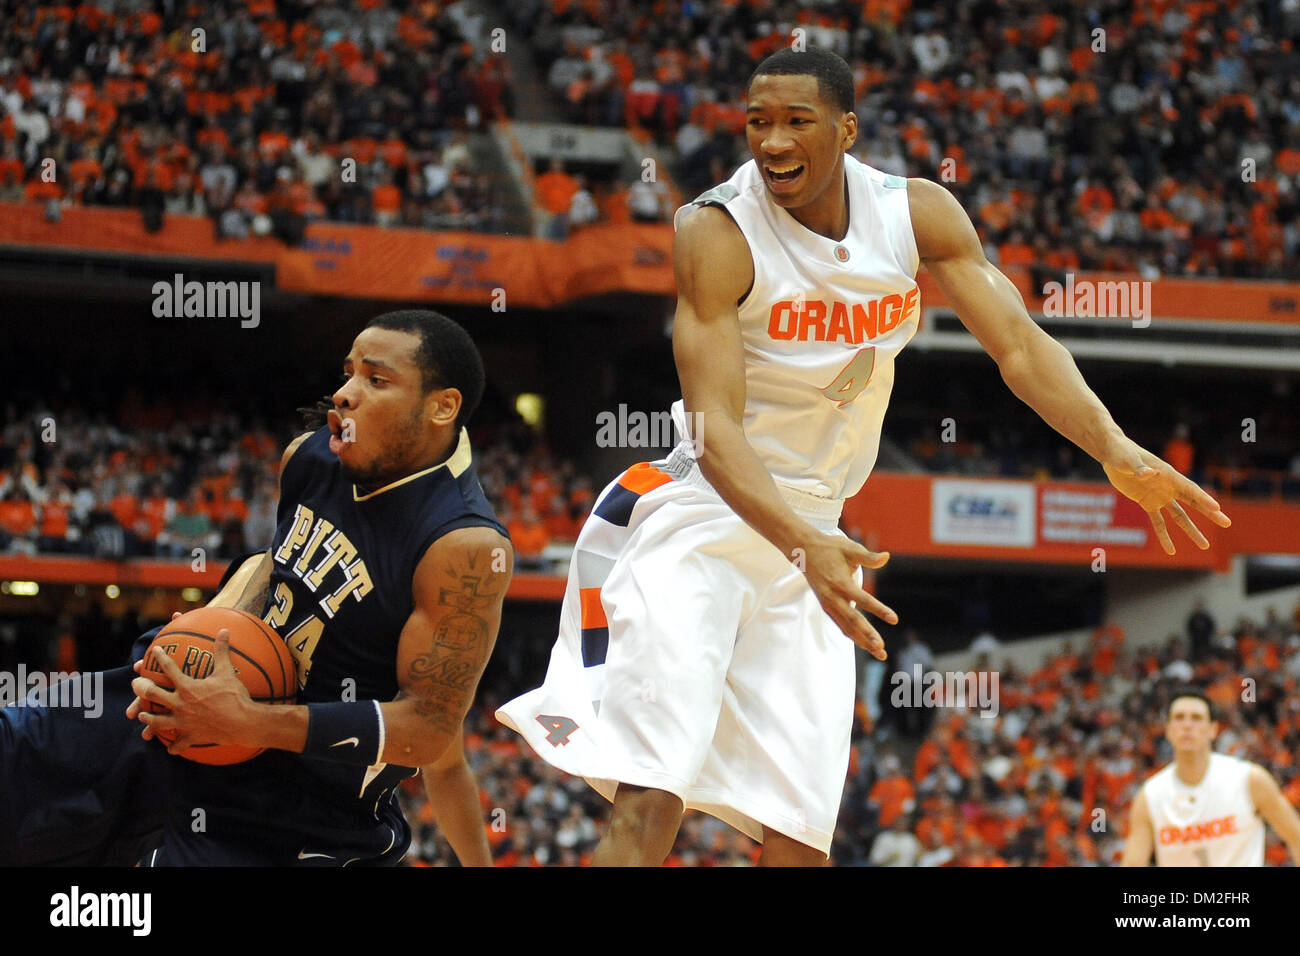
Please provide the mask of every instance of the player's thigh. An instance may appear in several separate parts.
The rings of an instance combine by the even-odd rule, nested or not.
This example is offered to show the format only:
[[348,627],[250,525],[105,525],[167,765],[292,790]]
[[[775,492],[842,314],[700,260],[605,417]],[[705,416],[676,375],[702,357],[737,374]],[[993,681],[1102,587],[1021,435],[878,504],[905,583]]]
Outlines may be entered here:
[[709,765],[710,784],[740,793],[753,802],[754,809],[772,815],[760,821],[802,842],[822,843],[833,833],[848,764],[855,689],[855,660],[852,642],[843,635],[821,608],[802,574],[791,565],[765,597],[764,606],[742,626],[727,678],[727,688]]
[[[599,716],[604,731],[630,763],[645,768],[659,768],[687,783],[694,776],[710,746],[740,622],[755,600],[758,587],[744,575],[743,561],[728,554],[728,544],[740,519],[720,514],[717,519],[643,529],[611,571],[600,593],[608,624],[609,638]],[[651,777],[629,781],[646,787],[665,784]]]

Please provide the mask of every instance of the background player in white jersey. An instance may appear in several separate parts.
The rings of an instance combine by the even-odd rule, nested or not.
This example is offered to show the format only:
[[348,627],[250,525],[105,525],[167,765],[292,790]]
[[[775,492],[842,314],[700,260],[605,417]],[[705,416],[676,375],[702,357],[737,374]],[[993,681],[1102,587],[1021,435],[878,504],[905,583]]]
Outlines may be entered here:
[[1154,848],[1157,866],[1262,866],[1264,862],[1264,820],[1287,842],[1293,860],[1300,866],[1300,815],[1284,796],[1272,776],[1257,764],[1210,751],[1219,729],[1210,699],[1198,690],[1177,690],[1170,702],[1165,734],[1174,751],[1174,760],[1144,783],[1131,809],[1129,833],[1122,859],[1124,866],[1147,866]]
[[685,807],[706,810],[763,842],[762,864],[820,864],[828,855],[847,768],[854,694],[853,640],[884,660],[885,643],[861,610],[896,624],[896,614],[861,588],[859,568],[881,568],[889,558],[852,542],[836,528],[843,500],[860,490],[875,461],[895,356],[915,331],[919,308],[915,272],[925,263],[964,322],[998,364],[1008,385],[1050,424],[1101,462],[1114,485],[1145,508],[1166,551],[1173,552],[1162,509],[1202,548],[1209,546],[1179,502],[1229,524],[1211,496],[1125,436],[1083,381],[1068,352],[1037,328],[1012,284],[987,261],[969,219],[955,199],[938,184],[884,175],[844,155],[857,136],[852,74],[844,60],[827,52],[782,50],[761,63],[749,85],[747,138],[754,160],[679,216],[673,257],[679,296],[672,339],[685,407],[699,441],[682,443],[665,462],[635,466],[603,491],[577,543],[556,642],[544,686],[505,705],[498,714],[552,764],[589,782],[614,803],[609,827],[594,857],[595,864],[661,864],[672,847]]

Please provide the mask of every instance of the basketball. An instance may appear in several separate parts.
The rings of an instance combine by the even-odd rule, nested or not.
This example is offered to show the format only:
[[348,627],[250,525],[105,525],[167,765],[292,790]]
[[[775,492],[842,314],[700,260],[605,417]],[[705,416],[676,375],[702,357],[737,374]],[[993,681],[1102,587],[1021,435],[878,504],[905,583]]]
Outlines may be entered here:
[[[155,638],[146,653],[145,674],[161,687],[172,689],[172,682],[153,658],[154,647],[161,647],[181,668],[186,675],[200,679],[206,678],[215,668],[215,636],[221,628],[229,629],[231,660],[237,675],[256,702],[276,704],[293,703],[296,699],[295,666],[287,645],[265,622],[244,611],[220,607],[203,607],[183,614],[164,627]],[[241,763],[259,755],[264,748],[199,743],[179,755],[195,762],[219,766]],[[167,713],[166,708],[147,701],[143,705],[150,713]],[[156,736],[169,743],[176,738],[175,732],[157,731]]]

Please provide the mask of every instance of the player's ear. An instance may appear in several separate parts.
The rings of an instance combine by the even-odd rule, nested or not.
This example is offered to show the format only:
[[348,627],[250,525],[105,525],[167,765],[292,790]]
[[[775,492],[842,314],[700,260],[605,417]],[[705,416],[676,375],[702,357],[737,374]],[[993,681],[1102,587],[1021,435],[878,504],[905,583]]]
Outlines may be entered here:
[[844,114],[842,122],[843,128],[841,150],[846,151],[851,148],[856,141],[858,133],[858,119],[855,111],[851,110]]
[[425,398],[426,416],[436,425],[453,425],[463,404],[463,396],[459,389],[449,387],[441,389],[434,389]]

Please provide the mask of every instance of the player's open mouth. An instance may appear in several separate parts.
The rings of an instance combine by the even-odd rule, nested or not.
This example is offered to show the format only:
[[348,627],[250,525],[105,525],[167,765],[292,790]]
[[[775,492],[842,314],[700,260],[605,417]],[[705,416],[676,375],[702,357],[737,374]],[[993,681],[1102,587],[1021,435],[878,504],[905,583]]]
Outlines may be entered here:
[[[331,433],[328,447],[331,452],[338,455],[348,443],[342,436],[344,427],[344,420],[337,410],[332,409],[327,414],[327,423]],[[355,430],[354,422],[350,432]]]
[[801,164],[788,164],[784,165],[770,165],[764,168],[769,182],[774,185],[783,185],[790,184],[799,179],[805,167]]

